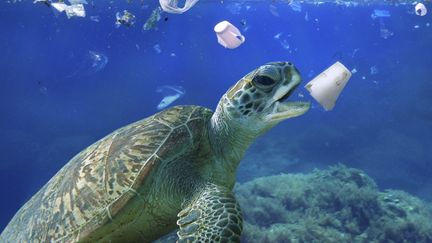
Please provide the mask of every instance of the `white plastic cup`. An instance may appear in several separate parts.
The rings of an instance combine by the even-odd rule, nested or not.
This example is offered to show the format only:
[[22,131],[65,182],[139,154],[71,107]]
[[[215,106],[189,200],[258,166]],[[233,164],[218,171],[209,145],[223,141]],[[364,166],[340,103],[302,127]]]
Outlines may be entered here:
[[236,48],[242,44],[245,40],[245,38],[240,32],[238,28],[237,28],[229,22],[227,21],[223,21],[219,23],[214,27],[214,32],[215,30],[217,37],[219,45],[220,44],[226,48],[232,49]]
[[416,15],[423,16],[425,16],[427,13],[427,9],[423,3],[418,3],[415,7],[415,11]]
[[341,92],[352,75],[350,71],[340,62],[337,62],[331,66],[317,76],[312,80],[305,85],[305,88],[309,91],[311,96],[324,107],[324,109],[328,111],[333,109],[338,98]]

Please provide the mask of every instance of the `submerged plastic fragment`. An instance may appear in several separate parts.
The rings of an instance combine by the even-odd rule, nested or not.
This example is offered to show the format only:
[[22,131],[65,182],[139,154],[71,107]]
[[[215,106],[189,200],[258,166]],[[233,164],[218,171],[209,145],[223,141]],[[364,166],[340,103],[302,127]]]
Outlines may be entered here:
[[159,44],[155,44],[153,47],[153,48],[155,51],[155,52],[159,54],[163,52],[162,51],[161,48]]
[[272,4],[269,6],[269,10],[273,16],[278,17],[279,17],[279,14],[276,6]]
[[293,10],[297,12],[301,12],[302,11],[302,7],[300,2],[296,2],[292,1],[293,2],[289,3],[289,5],[291,8]]
[[51,2],[48,0],[34,0],[33,3],[34,4],[38,3],[42,3],[46,5],[46,6],[50,6]]
[[384,10],[374,9],[374,11],[371,16],[374,19],[378,17],[391,17],[390,12],[388,10]]
[[183,96],[186,92],[184,88],[180,86],[178,86],[164,85],[157,88],[156,92],[160,93],[164,96],[160,102],[157,106],[157,109],[160,110],[165,108],[175,101]]
[[68,5],[64,4],[66,3],[60,2],[56,2],[58,3],[52,3],[51,6],[55,9],[60,12],[62,12],[66,10],[67,7],[68,9]]
[[326,111],[332,110],[335,105],[337,99],[343,89],[350,78],[352,74],[342,63],[337,62],[331,66],[308,83],[306,84],[305,88],[309,91],[311,96],[323,106]]
[[[68,18],[75,17],[73,16],[80,17],[85,17],[86,15],[85,11],[84,6],[83,4],[76,4],[68,5],[63,2],[57,2],[55,3],[51,3],[51,6],[59,12],[65,12]],[[83,2],[87,3],[84,1],[76,1],[79,2]],[[70,1],[71,3],[75,1]]]
[[91,69],[93,73],[99,72],[101,70],[105,67],[108,62],[108,57],[105,55],[101,53],[94,51],[89,51],[89,55],[91,60]]
[[82,4],[88,4],[86,0],[68,0],[71,5]]
[[423,3],[418,3],[415,7],[415,11],[416,15],[423,16],[427,14],[427,9]]
[[100,17],[97,15],[93,16],[90,16],[90,20],[94,21],[95,22],[100,22]]
[[388,29],[384,23],[383,19],[381,17],[380,19],[380,25],[379,23],[380,29],[380,35],[383,39],[387,39],[392,36],[394,35],[394,33]]
[[223,21],[219,23],[214,27],[214,32],[215,30],[217,37],[219,45],[220,44],[226,48],[232,49],[236,48],[242,44],[245,40],[245,38],[240,32],[238,28],[237,28],[229,22],[227,21]]
[[232,2],[228,4],[226,8],[227,8],[230,13],[235,14],[240,14],[241,10],[242,10],[243,4],[238,2]]
[[107,64],[109,60],[107,56],[101,52],[88,50],[81,58],[81,60],[78,66],[73,73],[69,74],[66,78],[68,78],[86,76],[92,75],[104,69]]
[[70,18],[75,16],[80,17],[85,17],[86,14],[85,13],[84,5],[82,4],[75,4],[73,5],[67,6],[67,8],[65,10],[67,17]]
[[158,7],[152,11],[152,13],[149,18],[148,18],[143,26],[143,30],[149,30],[155,27],[157,23],[161,18],[162,9],[159,7]]
[[132,26],[135,22],[135,15],[134,15],[126,10],[123,10],[123,13],[117,12],[116,15],[116,21],[115,23],[117,28],[121,25],[127,26],[128,27]]
[[198,1],[199,0],[185,0],[185,3],[183,7],[179,7],[178,4],[179,0],[159,0],[159,2],[162,8],[165,12],[171,13],[180,14],[185,12],[195,5]]

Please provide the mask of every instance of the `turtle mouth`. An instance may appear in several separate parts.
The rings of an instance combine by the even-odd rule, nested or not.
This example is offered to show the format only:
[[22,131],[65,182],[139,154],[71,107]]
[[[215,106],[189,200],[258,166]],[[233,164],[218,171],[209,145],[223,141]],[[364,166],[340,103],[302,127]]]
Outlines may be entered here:
[[292,87],[290,88],[284,93],[275,94],[274,102],[270,105],[269,110],[270,108],[270,113],[266,116],[268,120],[275,121],[279,121],[294,117],[300,116],[307,112],[310,108],[310,102],[290,101],[288,99],[299,85],[301,83],[297,83]]

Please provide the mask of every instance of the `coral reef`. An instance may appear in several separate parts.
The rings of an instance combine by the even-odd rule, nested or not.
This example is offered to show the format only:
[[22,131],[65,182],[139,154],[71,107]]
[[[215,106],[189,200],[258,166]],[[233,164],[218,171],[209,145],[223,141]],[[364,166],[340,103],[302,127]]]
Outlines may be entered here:
[[383,192],[379,191],[374,181],[360,170],[348,168],[342,165],[337,165],[325,170],[316,170],[309,174],[286,174],[264,177],[236,186],[235,192],[243,211],[244,219],[244,230],[242,241],[247,242],[432,242],[432,206],[402,191],[388,190]]

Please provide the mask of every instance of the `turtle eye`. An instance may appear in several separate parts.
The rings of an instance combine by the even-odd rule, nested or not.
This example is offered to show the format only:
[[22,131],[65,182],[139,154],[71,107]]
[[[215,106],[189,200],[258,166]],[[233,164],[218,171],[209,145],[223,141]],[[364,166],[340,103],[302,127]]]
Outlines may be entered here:
[[275,82],[272,78],[265,76],[257,75],[259,76],[255,76],[252,81],[253,83],[258,85],[259,86],[263,87],[268,88],[274,85],[275,83]]

